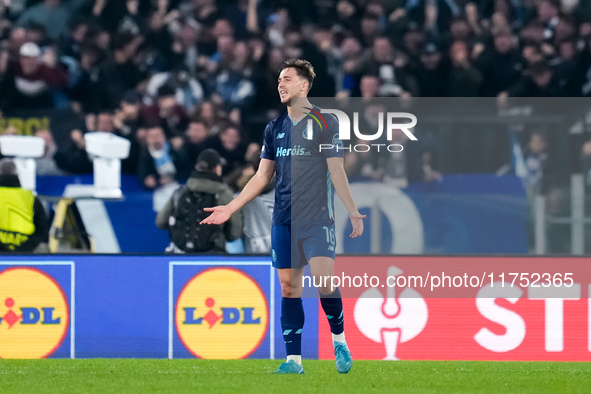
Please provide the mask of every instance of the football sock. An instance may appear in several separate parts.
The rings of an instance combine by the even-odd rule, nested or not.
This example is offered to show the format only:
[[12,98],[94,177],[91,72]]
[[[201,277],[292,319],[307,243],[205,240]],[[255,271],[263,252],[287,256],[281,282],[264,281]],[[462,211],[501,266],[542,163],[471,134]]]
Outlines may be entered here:
[[338,336],[343,339],[339,342],[344,342],[344,325],[343,308],[341,294],[338,287],[331,295],[324,295],[320,294],[320,301],[323,309],[327,317],[331,332],[333,335],[333,340],[336,340],[334,336]]
[[332,334],[333,343],[336,342],[346,342],[345,337],[344,331],[343,333],[339,334]]
[[286,348],[286,352],[288,356],[301,356],[301,336],[305,319],[303,306],[301,298],[287,298],[283,297],[281,307],[281,325],[283,333],[283,337]]
[[301,365],[302,364],[301,359],[301,355],[288,355],[287,357],[287,361],[294,360],[296,363]]

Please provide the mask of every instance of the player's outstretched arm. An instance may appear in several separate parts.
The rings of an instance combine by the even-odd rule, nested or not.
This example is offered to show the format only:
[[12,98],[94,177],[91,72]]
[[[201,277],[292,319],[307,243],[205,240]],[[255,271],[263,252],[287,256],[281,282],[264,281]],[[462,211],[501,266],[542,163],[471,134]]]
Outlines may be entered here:
[[347,177],[343,165],[344,161],[342,157],[336,157],[332,158],[327,158],[327,163],[332,182],[339,197],[343,202],[348,212],[349,212],[353,230],[349,237],[354,238],[362,235],[364,229],[363,220],[366,216],[359,213],[352,196],[351,193]]
[[260,194],[271,181],[275,172],[275,163],[273,160],[261,159],[258,170],[247,184],[239,195],[226,205],[203,209],[208,212],[212,212],[212,214],[200,222],[200,224],[212,224],[217,225],[225,222],[237,211]]

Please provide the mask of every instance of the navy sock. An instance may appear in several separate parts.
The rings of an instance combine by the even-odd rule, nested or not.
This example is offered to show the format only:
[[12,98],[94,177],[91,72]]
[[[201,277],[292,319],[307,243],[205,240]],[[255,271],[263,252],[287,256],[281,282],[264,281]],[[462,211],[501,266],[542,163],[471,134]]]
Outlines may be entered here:
[[326,314],[331,331],[331,333],[336,334],[340,334],[344,332],[344,325],[343,308],[341,294],[338,287],[332,294],[328,295],[324,295],[320,294],[320,301],[323,309]]
[[301,336],[305,319],[303,306],[301,298],[287,298],[283,297],[281,307],[281,325],[283,332],[283,336],[286,348],[287,355],[301,355]]

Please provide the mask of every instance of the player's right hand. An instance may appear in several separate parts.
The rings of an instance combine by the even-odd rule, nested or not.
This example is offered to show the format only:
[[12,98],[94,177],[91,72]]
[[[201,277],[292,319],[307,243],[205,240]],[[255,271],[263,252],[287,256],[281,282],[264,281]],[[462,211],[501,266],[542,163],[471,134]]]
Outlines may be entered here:
[[208,224],[217,225],[225,223],[231,216],[231,214],[226,206],[218,206],[211,208],[204,208],[204,211],[209,212],[213,212],[212,214],[200,222],[200,224]]

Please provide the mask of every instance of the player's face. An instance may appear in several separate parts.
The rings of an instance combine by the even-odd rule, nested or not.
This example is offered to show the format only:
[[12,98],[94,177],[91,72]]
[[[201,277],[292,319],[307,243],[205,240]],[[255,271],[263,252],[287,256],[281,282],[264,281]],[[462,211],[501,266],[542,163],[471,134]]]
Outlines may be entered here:
[[297,97],[305,97],[308,87],[308,82],[303,78],[297,75],[297,71],[293,68],[288,68],[283,70],[282,70],[278,79],[278,90],[282,104],[289,105],[292,98]]

